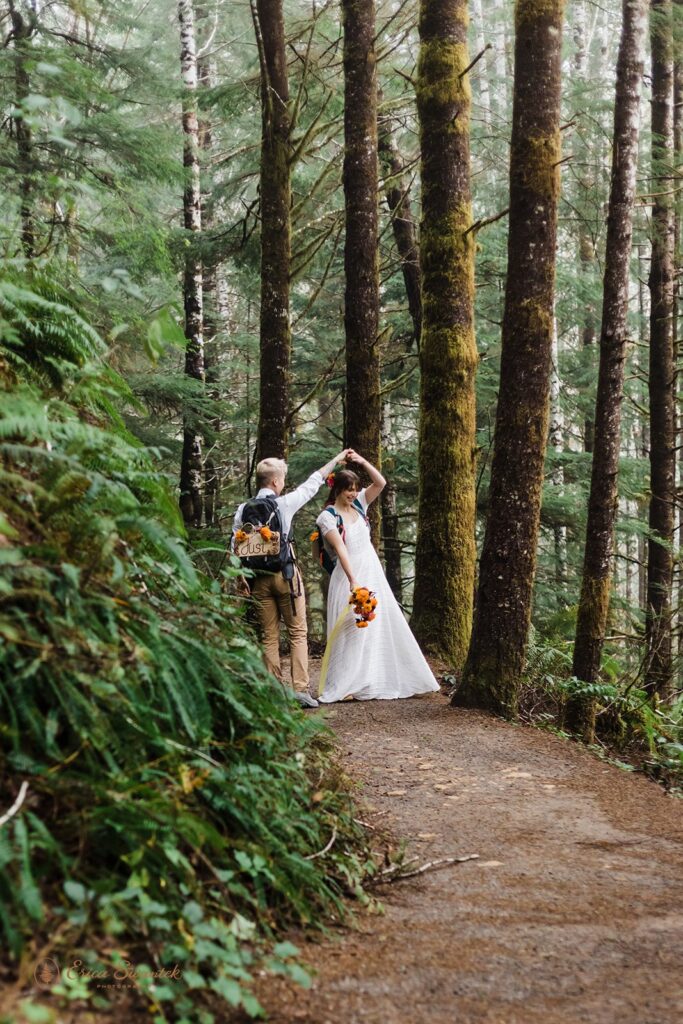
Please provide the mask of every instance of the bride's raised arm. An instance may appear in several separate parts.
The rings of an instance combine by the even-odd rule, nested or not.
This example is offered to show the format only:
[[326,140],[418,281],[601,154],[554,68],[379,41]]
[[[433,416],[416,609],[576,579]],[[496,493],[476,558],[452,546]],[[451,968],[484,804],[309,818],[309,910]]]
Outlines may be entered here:
[[348,449],[346,453],[346,459],[350,462],[355,462],[364,468],[370,477],[371,483],[365,490],[365,497],[368,505],[377,498],[386,485],[386,480],[376,467],[373,466],[370,462],[359,455],[352,449]]

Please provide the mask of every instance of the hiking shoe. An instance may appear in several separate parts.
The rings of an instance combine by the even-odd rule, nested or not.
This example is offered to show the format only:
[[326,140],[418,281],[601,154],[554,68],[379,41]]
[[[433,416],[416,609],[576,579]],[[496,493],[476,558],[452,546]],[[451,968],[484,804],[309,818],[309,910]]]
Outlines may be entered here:
[[319,707],[319,702],[315,699],[306,691],[293,691],[293,696],[302,708],[306,708],[311,709]]

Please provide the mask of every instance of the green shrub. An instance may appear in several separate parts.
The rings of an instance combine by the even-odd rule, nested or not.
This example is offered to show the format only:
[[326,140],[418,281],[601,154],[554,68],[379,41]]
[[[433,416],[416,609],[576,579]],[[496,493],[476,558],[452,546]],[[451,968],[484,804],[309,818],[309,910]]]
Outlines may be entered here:
[[[102,411],[113,395],[125,402],[126,388],[113,373],[87,361],[99,345],[92,332],[64,303],[12,280],[9,292],[0,282],[0,309],[5,326],[0,362],[0,791],[5,812],[25,780],[29,790],[23,806],[0,831],[0,937],[11,967],[25,972],[27,950],[46,947],[64,964],[78,956],[86,967],[131,960],[139,969],[134,984],[158,1019],[211,1020],[211,999],[259,1013],[249,985],[254,964],[306,981],[292,946],[276,942],[278,929],[289,924],[310,924],[343,912],[342,895],[357,888],[370,865],[361,828],[354,821],[348,783],[331,766],[329,737],[269,677],[237,606],[224,592],[233,568],[212,581],[199,572],[185,543],[172,492],[155,467],[154,457]],[[34,313],[49,320],[51,308],[72,346],[60,345],[59,374],[47,370],[36,351],[43,333]],[[102,998],[93,981],[64,977],[53,993],[61,999]],[[145,963],[152,969],[177,963],[182,977],[159,981],[141,970]]]

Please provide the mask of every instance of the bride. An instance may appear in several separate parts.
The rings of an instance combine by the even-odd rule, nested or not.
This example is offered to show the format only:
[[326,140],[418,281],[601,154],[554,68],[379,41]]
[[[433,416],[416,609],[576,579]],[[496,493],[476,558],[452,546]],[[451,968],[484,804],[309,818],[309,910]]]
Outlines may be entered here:
[[[350,449],[346,458],[365,467],[372,483],[361,491],[358,475],[347,469],[338,470],[334,475],[328,505],[316,522],[328,552],[337,561],[330,579],[327,613],[328,648],[323,664],[327,669],[323,674],[320,702],[329,703],[352,697],[356,699],[396,699],[439,690],[438,685],[418,645],[388,584],[378,557],[371,543],[366,514],[369,506],[381,492],[386,482],[380,471]],[[355,617],[349,610],[350,591],[359,586],[374,592],[377,599],[374,618],[367,628],[357,628]]]

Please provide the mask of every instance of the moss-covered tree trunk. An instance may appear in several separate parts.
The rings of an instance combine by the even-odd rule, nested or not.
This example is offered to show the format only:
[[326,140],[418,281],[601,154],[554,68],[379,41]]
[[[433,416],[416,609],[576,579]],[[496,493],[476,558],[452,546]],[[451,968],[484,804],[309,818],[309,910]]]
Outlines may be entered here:
[[422,314],[419,259],[419,252],[415,226],[410,200],[409,183],[406,179],[404,166],[395,141],[396,126],[391,117],[380,115],[378,123],[378,139],[379,155],[384,176],[384,191],[391,218],[394,239],[400,262],[413,329],[413,339],[419,349],[421,332]]
[[529,629],[547,436],[555,270],[555,257],[560,151],[560,70],[563,0],[515,0],[516,41],[510,175],[510,201],[507,280],[503,323],[500,387],[496,419],[489,502],[472,639],[461,684],[453,699],[456,704],[487,708],[508,718],[517,714],[519,682],[524,668]]
[[[344,128],[345,150],[343,169],[346,232],[344,258],[345,276],[346,395],[345,442],[379,468],[381,425],[378,328],[379,312],[378,229],[377,77],[376,73],[374,0],[342,0],[344,85]],[[379,542],[379,504],[372,505],[371,524],[374,544]]]
[[[648,0],[623,0],[622,32],[617,65],[612,167],[605,260],[598,388],[594,421],[595,435],[581,593],[578,612],[572,673],[579,679],[592,683],[598,679],[610,598],[615,519],[617,513],[621,410],[627,341],[627,329],[633,213],[636,185],[640,120],[640,92],[643,73]],[[594,727],[594,702],[586,697],[570,700],[567,710],[567,724],[588,742],[592,742]]]
[[[185,373],[197,381],[204,381],[202,265],[196,237],[201,230],[201,201],[199,147],[199,133],[196,98],[197,90],[197,68],[193,0],[179,0],[178,7],[181,43],[181,71],[184,89],[182,117],[183,133],[183,160],[185,172],[185,186],[183,198],[184,223],[188,244],[185,260],[183,288],[185,321],[186,348]],[[201,527],[203,509],[202,486],[202,429],[196,418],[185,415],[183,425],[183,442],[180,473],[180,507],[185,525]]]
[[467,230],[472,226],[469,139],[470,89],[466,69],[468,65],[466,0],[421,0],[419,21],[420,45],[416,91],[421,143],[422,212],[420,251],[423,320],[420,353],[419,491],[414,603],[411,625],[424,650],[447,659],[458,669],[464,664],[471,630],[475,564],[475,378],[477,358],[473,321],[474,265],[474,232]]
[[675,492],[675,369],[673,324],[674,314],[674,255],[675,209],[672,185],[673,165],[673,0],[651,0],[652,108],[652,191],[654,195],[651,226],[652,250],[649,286],[651,292],[649,383],[650,409],[650,489],[646,633],[647,637],[647,657],[645,679],[647,689],[665,699],[670,695],[672,686],[671,630],[671,594],[673,578],[673,547]]
[[260,404],[257,448],[260,457],[285,457],[287,452],[290,404],[291,344],[289,291],[291,237],[290,214],[291,190],[290,179],[291,131],[288,105],[289,97],[284,21],[282,0],[251,0],[261,66],[262,137],[260,175],[261,251],[260,363]]

